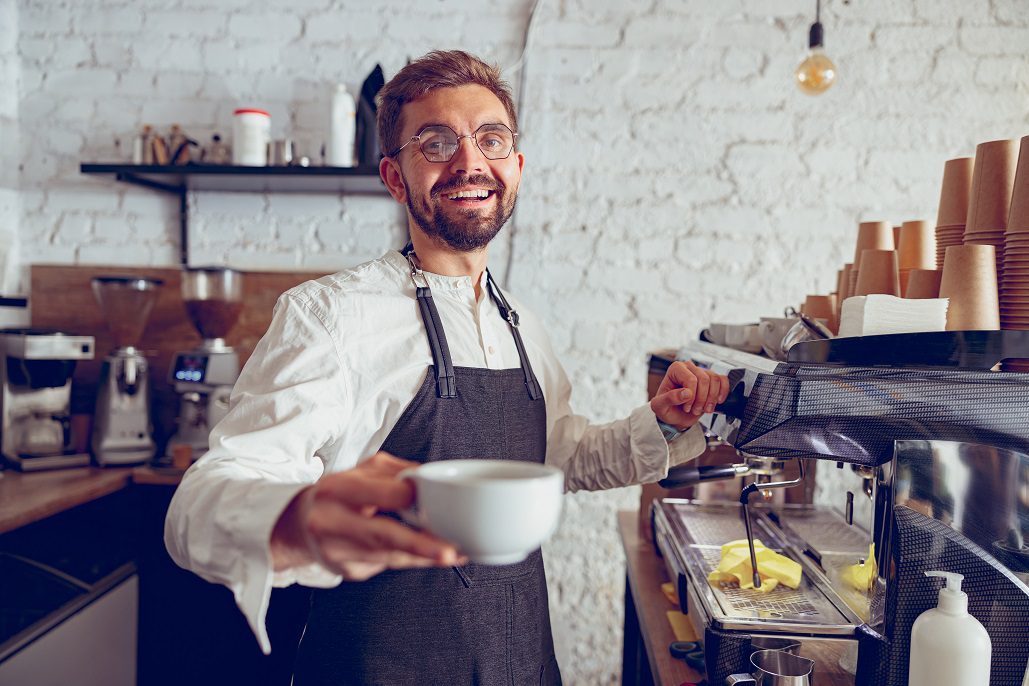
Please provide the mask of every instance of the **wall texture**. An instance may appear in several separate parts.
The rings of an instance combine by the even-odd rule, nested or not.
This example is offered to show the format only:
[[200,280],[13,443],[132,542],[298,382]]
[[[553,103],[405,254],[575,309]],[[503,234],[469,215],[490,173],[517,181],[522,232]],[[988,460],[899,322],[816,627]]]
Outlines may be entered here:
[[[498,274],[551,325],[552,338],[577,386],[573,401],[579,411],[601,422],[623,415],[644,400],[645,350],[681,343],[710,320],[734,321],[775,314],[807,293],[832,290],[836,269],[850,258],[856,221],[934,218],[944,159],[972,153],[978,141],[1029,134],[1029,1],[1018,0],[828,0],[823,10],[828,52],[839,68],[839,83],[820,99],[803,96],[791,83],[792,71],[803,55],[814,2],[795,0],[542,0],[525,65],[522,148],[528,159],[519,211],[494,253]],[[0,0],[0,122],[3,126],[0,232],[17,225],[22,263],[174,264],[177,260],[177,207],[165,197],[79,176],[79,161],[129,159],[132,137],[141,124],[180,124],[201,140],[230,130],[231,111],[237,104],[266,106],[273,114],[273,136],[291,135],[312,150],[324,134],[329,85],[341,81],[355,88],[378,61],[390,77],[406,60],[433,48],[464,47],[504,66],[516,63],[529,16],[530,0],[434,1],[272,0],[100,0],[88,3]],[[223,263],[241,268],[337,270],[377,255],[403,241],[402,212],[389,199],[237,194],[193,195],[192,264]],[[568,683],[616,683],[619,670],[623,573],[613,511],[636,506],[637,489],[569,497],[563,528],[547,548],[556,632]]]

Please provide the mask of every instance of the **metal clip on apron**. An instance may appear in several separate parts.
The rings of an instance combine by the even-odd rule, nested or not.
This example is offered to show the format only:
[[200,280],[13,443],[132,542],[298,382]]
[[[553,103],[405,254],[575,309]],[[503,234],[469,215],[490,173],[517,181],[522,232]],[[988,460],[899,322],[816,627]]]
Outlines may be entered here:
[[[485,686],[559,685],[561,680],[553,649],[544,566],[538,550],[521,563],[504,566],[467,565],[460,568],[386,571],[363,582],[344,582],[335,588],[314,590],[308,623],[298,654],[294,686],[475,684]],[[419,390],[383,444],[382,450],[416,462],[466,458],[544,461],[546,449],[546,410],[542,390],[532,370],[520,335],[518,318],[487,271],[487,289],[510,328],[521,363],[520,368],[499,370],[453,366],[446,338],[427,282],[409,246],[405,251],[434,362]]]

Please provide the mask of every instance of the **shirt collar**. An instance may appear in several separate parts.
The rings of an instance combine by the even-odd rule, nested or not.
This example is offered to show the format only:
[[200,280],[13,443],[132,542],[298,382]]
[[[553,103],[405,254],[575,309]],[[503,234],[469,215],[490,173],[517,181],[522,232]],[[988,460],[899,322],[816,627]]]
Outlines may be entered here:
[[[467,276],[445,276],[423,270],[424,275],[431,289],[452,290],[468,289],[472,287],[472,279]],[[385,254],[386,261],[400,271],[410,282],[410,266],[406,257],[396,250],[391,250]],[[480,278],[480,286],[485,290],[487,278],[485,269]]]

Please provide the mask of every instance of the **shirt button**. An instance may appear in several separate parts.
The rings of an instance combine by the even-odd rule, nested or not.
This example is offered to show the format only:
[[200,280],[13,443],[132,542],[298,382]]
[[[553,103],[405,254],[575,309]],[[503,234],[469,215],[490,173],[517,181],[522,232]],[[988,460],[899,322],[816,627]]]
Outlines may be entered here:
[[495,348],[491,345],[489,346],[488,347],[488,352],[491,356],[492,355],[495,353]]

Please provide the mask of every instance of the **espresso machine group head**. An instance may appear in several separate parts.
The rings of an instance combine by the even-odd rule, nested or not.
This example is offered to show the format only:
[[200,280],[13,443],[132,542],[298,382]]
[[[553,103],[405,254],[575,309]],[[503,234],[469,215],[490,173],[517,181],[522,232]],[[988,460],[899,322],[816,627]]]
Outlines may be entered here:
[[[794,651],[817,661],[811,682],[867,686],[906,686],[911,627],[916,616],[935,605],[938,589],[922,573],[938,569],[965,575],[970,611],[986,628],[993,643],[992,685],[1021,686],[1029,653],[1029,449],[1029,375],[989,371],[1003,357],[1029,357],[1029,331],[872,336],[863,347],[841,338],[848,355],[899,349],[907,356],[930,340],[966,351],[1017,343],[1026,353],[971,361],[957,355],[947,367],[912,361],[891,367],[880,357],[863,365],[859,359],[839,360],[834,364],[793,360],[781,363],[701,342],[690,343],[677,355],[730,377],[730,398],[702,421],[711,434],[735,447],[743,459],[738,464],[674,468],[665,484],[673,486],[712,479],[755,475],[754,482],[743,486],[739,502],[718,503],[665,499],[655,504],[653,515],[656,542],[687,610],[703,634],[708,682],[719,685],[748,666],[749,656],[770,638],[797,642]],[[798,561],[805,573],[798,589],[778,587],[767,593],[708,581],[707,574],[718,564],[721,543],[744,537],[749,540],[755,588],[760,586],[753,539]],[[804,477],[804,462],[813,459],[850,466],[860,479],[870,514],[867,527],[853,517],[853,494],[840,491],[841,507],[764,504],[770,490],[798,484]],[[776,477],[774,469],[795,460],[801,465],[799,479]],[[870,573],[852,574],[856,565]]]
[[138,347],[162,283],[159,279],[115,276],[103,276],[92,279],[92,289],[106,319],[116,347],[105,358],[102,366],[97,397],[92,444],[94,458],[99,466],[112,466],[142,463],[152,458],[155,451],[151,418],[151,391],[148,377],[149,363]]
[[92,359],[94,354],[94,339],[90,336],[76,336],[50,330],[28,329],[2,329],[0,333],[0,350],[3,354],[3,361],[0,365],[0,439],[4,461],[21,471],[28,471],[89,465],[89,453],[75,450],[76,438],[73,434],[70,407],[72,376],[77,360]]
[[203,341],[193,350],[176,353],[169,372],[169,380],[180,397],[176,432],[169,442],[166,452],[169,459],[177,449],[187,446],[194,461],[207,452],[210,430],[228,411],[230,394],[239,373],[238,354],[224,341],[238,319],[243,307],[243,278],[241,273],[227,268],[212,267],[185,269],[182,275],[182,297],[189,316]]

